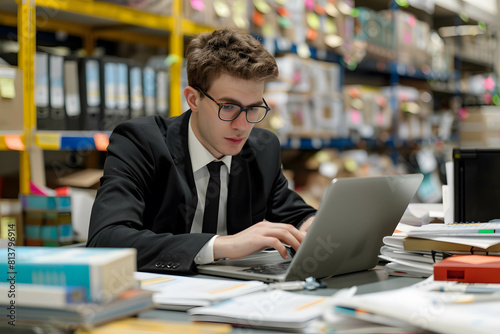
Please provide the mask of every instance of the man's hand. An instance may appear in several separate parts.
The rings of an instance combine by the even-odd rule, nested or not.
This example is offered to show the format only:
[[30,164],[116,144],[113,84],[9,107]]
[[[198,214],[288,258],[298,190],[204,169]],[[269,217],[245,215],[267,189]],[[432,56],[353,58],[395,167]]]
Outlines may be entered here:
[[313,217],[310,217],[300,226],[299,230],[302,232],[307,233],[307,232],[311,225],[313,221],[315,216],[311,216]]
[[262,221],[234,235],[219,236],[215,239],[214,248],[214,259],[227,258],[240,258],[254,253],[270,247],[276,249],[285,260],[289,257],[286,248],[283,244],[286,244],[297,250],[306,233],[301,231],[289,224]]

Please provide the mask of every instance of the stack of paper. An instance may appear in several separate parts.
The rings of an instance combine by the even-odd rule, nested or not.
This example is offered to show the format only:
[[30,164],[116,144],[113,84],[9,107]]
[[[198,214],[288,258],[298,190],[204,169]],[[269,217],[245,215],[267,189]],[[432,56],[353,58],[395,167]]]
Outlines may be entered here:
[[400,222],[405,224],[412,225],[425,225],[431,223],[442,223],[444,218],[444,213],[443,204],[439,203],[410,203],[402,217]]
[[324,312],[329,298],[317,296],[287,292],[280,290],[273,290],[266,292],[260,292],[238,297],[207,307],[194,308],[188,311],[191,321],[216,322],[228,323],[238,326],[266,329],[270,329],[291,332],[304,332],[313,325],[313,321],[321,316]]
[[[404,241],[407,236],[409,231],[416,228],[415,226],[402,223],[399,223],[396,228],[392,236],[387,236],[382,239],[384,244],[381,248],[379,257],[383,260],[388,262],[384,268],[387,274],[397,276],[422,277],[427,277],[432,274],[432,266],[430,252],[424,253],[413,251],[408,251],[404,249]],[[425,255],[430,255],[427,257],[423,256]]]
[[484,297],[463,292],[441,292],[436,290],[442,289],[446,291],[446,285],[454,282],[435,282],[432,277],[427,280],[410,287],[399,289],[359,295],[335,300],[334,305],[330,312],[346,317],[362,318],[381,324],[393,323],[407,330],[414,328],[413,332],[420,332],[424,330],[440,333],[496,333],[500,327],[500,298],[495,294],[490,295],[487,301],[481,301]]

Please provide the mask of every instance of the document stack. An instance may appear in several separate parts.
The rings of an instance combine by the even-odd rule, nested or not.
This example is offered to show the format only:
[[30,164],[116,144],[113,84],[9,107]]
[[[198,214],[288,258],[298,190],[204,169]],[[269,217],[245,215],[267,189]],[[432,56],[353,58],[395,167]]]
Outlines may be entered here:
[[381,259],[389,261],[384,268],[389,275],[417,277],[427,277],[433,274],[433,264],[450,255],[463,254],[485,254],[493,256],[500,254],[500,223],[445,224],[441,223],[406,224],[404,216],[392,236],[384,237],[384,245],[381,249]]
[[[473,293],[465,292],[471,287],[464,283],[435,281],[432,276],[424,281],[408,287],[386,291],[349,296],[334,299],[332,306],[324,316],[328,321],[329,332],[341,332],[341,327],[348,320],[356,324],[356,329],[363,328],[368,330],[358,332],[427,333],[496,333],[500,327],[500,319],[497,315],[500,311],[500,299],[497,292],[499,288],[499,284],[491,284],[483,285],[482,288],[491,292]],[[389,328],[384,330],[384,326]]]
[[29,325],[34,324],[74,330],[79,328],[88,329],[100,324],[136,314],[153,306],[151,291],[138,289],[134,276],[136,268],[136,249],[61,247],[57,248],[47,247],[17,247],[5,249],[0,256],[0,268],[2,275],[0,286],[0,306],[8,311],[9,325]]
[[326,297],[294,293],[273,288],[264,282],[256,281],[247,281],[224,279],[216,279],[189,277],[148,273],[136,273],[135,278],[141,283],[141,288],[154,291],[153,300],[157,309],[187,311],[191,321],[196,322],[221,323],[233,325],[237,327],[278,330],[288,332],[318,332],[314,329],[316,319],[320,318],[328,301]]

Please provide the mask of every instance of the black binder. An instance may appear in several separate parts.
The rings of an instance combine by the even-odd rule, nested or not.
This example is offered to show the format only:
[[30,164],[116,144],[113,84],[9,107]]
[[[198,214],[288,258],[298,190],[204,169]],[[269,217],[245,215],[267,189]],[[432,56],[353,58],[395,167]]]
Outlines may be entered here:
[[129,118],[128,76],[128,66],[123,60],[109,57],[105,57],[101,59],[100,67],[101,99],[102,103],[101,108],[102,121],[100,122],[99,129],[106,131],[112,131],[117,124]]
[[130,114],[130,118],[140,117],[144,116],[144,103],[143,80],[143,69],[139,64],[130,62],[129,67],[129,80],[128,78],[129,86],[129,98]]
[[161,69],[156,71],[156,114],[164,117],[168,117],[169,113],[169,87],[168,83],[169,81],[169,77],[168,73],[166,69],[165,70]]
[[64,82],[65,98],[66,120],[66,130],[83,130],[82,105],[80,95],[80,82],[79,63],[80,59],[78,57],[66,56],[64,63]]
[[155,70],[151,67],[144,67],[143,72],[143,86],[144,106],[145,116],[156,115],[156,74]]
[[80,96],[82,108],[81,112],[82,122],[82,130],[99,130],[101,121],[101,94],[100,71],[100,63],[99,59],[86,57],[81,60],[79,66],[79,82]]
[[48,130],[51,128],[50,123],[50,80],[49,75],[50,71],[49,66],[49,54],[47,53],[37,52],[35,56],[36,79],[35,88],[35,100],[36,110],[37,130]]
[[53,130],[65,130],[66,128],[65,92],[64,91],[64,57],[56,55],[49,55],[49,81],[50,93],[49,102],[50,108],[49,114],[48,129]]
[[500,195],[500,149],[487,149],[457,148],[453,150],[454,170],[454,220],[459,223],[486,222],[495,219],[500,219],[500,207],[499,203]]

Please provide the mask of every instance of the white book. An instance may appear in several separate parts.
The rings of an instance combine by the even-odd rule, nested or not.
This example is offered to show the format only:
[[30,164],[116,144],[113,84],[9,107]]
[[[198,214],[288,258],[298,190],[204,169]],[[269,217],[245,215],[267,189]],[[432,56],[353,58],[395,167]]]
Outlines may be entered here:
[[224,280],[218,279],[199,278],[171,275],[156,274],[152,273],[136,272],[134,276],[140,283],[142,289],[154,291],[153,298],[156,308],[162,309],[179,310],[186,310],[194,307],[207,306],[220,301],[242,295],[267,289],[267,284],[259,281]]
[[73,305],[86,302],[86,289],[82,286],[56,286],[33,284],[26,284],[18,283],[14,285],[7,283],[0,283],[0,305],[9,305],[13,303],[18,306],[29,307],[62,308]]
[[407,233],[408,236],[432,239],[439,237],[468,237],[500,240],[500,223],[496,222],[491,223],[483,223],[453,224],[449,225],[445,224],[432,224],[413,229]]

